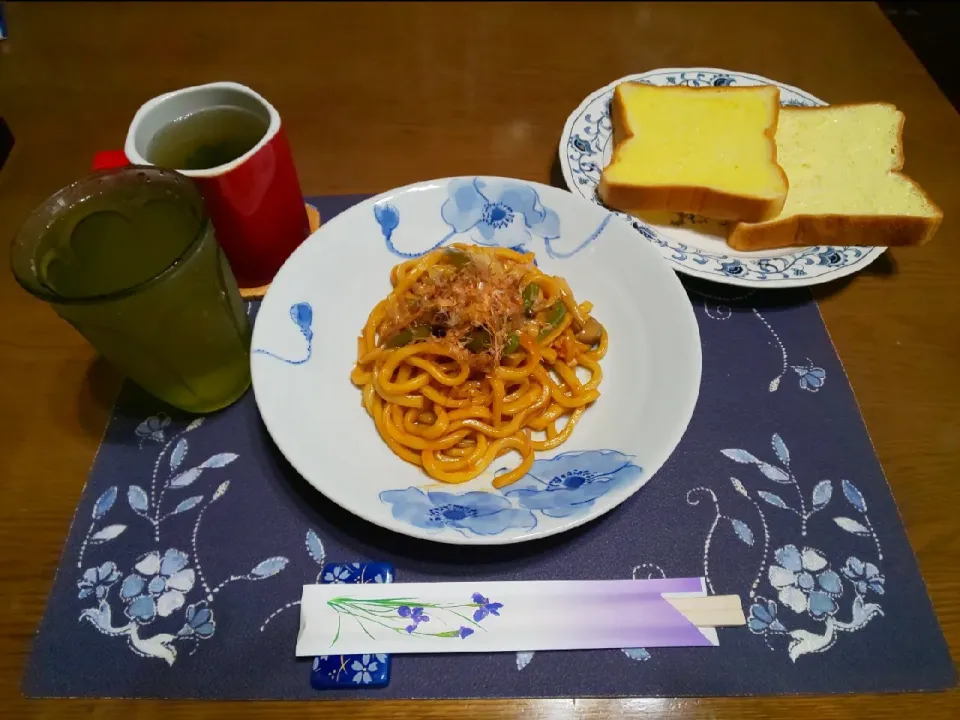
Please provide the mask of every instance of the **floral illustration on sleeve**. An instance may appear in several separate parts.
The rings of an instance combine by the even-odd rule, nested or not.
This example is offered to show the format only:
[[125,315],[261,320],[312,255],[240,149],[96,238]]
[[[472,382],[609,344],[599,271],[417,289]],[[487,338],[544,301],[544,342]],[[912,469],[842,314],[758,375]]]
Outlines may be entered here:
[[366,599],[343,596],[332,598],[326,604],[337,613],[338,623],[336,633],[331,642],[331,648],[335,646],[340,637],[344,620],[353,620],[368,637],[376,637],[384,631],[415,637],[430,637],[465,640],[479,630],[485,630],[480,622],[491,616],[499,617],[503,604],[491,601],[477,591],[472,596],[470,602],[454,603],[438,603],[420,602],[413,598],[396,598]]

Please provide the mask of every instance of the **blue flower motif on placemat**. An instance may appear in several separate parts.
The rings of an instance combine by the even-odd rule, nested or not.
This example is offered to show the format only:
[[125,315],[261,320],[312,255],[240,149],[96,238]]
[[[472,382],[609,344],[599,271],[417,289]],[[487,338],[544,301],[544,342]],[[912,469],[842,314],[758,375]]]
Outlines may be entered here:
[[185,618],[186,622],[184,626],[178,634],[185,637],[194,636],[205,638],[213,635],[215,628],[215,623],[213,619],[213,611],[207,607],[200,607],[199,610],[197,605],[191,605],[186,608]]
[[85,598],[92,594],[96,596],[97,600],[105,599],[110,587],[122,576],[114,562],[108,561],[97,567],[88,568],[83,574],[81,580],[77,583],[79,590],[78,599]]
[[810,392],[817,392],[824,384],[826,373],[823,368],[816,367],[808,361],[807,365],[790,366],[799,377],[799,383],[801,388]]
[[148,440],[161,443],[164,441],[164,429],[170,424],[171,419],[162,412],[156,416],[149,417],[139,424],[135,431],[140,440],[141,448],[144,441]]
[[785,633],[787,628],[777,619],[777,603],[762,597],[758,597],[756,602],[751,605],[749,609],[747,624],[750,631],[756,634],[765,634],[766,632]]
[[[77,569],[82,568],[86,554],[109,544],[127,531],[127,523],[103,524],[105,517],[117,507],[126,508],[128,521],[147,523],[150,531],[144,534],[147,546],[125,578],[113,560],[85,569],[77,583],[79,600],[92,599],[97,603],[80,611],[79,622],[88,622],[104,636],[125,639],[133,652],[142,657],[162,659],[171,666],[176,662],[179,645],[187,645],[195,653],[201,641],[213,637],[216,628],[213,606],[219,593],[227,586],[243,581],[260,581],[274,576],[283,570],[288,561],[282,556],[267,557],[244,574],[232,574],[214,587],[209,585],[201,567],[198,534],[205,513],[228,493],[230,481],[224,480],[208,495],[202,490],[170,506],[165,500],[169,495],[203,483],[201,479],[232,463],[238,456],[230,452],[217,453],[192,466],[187,463],[190,446],[189,434],[198,430],[206,420],[199,416],[167,440],[151,463],[152,473],[144,485],[130,484],[123,495],[117,486],[110,486],[97,497],[90,512],[92,521],[83,538],[76,561]],[[164,414],[145,418],[135,429],[141,452],[145,441],[162,443],[171,421]],[[195,512],[195,519],[165,532],[179,532],[180,547],[189,547],[190,553],[168,545],[163,552],[156,548],[161,547],[161,525],[170,519]],[[182,612],[182,624],[175,633],[155,631],[153,624],[160,619],[174,618]],[[201,595],[188,605],[188,598],[199,590]],[[114,624],[116,619],[123,621],[125,615],[127,624]],[[125,494],[126,503],[116,503]],[[121,605],[124,613],[114,611]]]
[[810,548],[805,548],[801,551],[792,543],[775,551],[774,555],[777,563],[770,566],[768,573],[770,583],[778,592],[779,600],[796,613],[810,612],[814,618],[821,618],[827,615],[834,615],[839,608],[834,598],[842,595],[843,589],[839,575],[828,567],[828,562],[820,551]]
[[611,450],[569,452],[560,454],[551,459],[535,461],[529,473],[507,489],[504,495],[517,501],[521,507],[538,511],[549,517],[568,517],[590,508],[596,499],[611,491],[636,481],[643,471],[640,467],[632,463],[633,457]]
[[493,535],[510,528],[530,529],[536,526],[536,519],[529,510],[515,508],[508,499],[498,494],[484,491],[472,491],[460,494],[436,491],[425,492],[415,487],[402,490],[391,490],[380,492],[380,500],[391,505],[394,518],[428,530],[439,530],[451,528],[465,534],[469,532],[481,535]]
[[193,588],[195,580],[195,571],[187,568],[188,556],[179,550],[172,548],[166,551],[161,559],[159,552],[154,551],[143,556],[134,567],[135,572],[128,575],[121,584],[120,597],[128,604],[124,612],[128,617],[139,622],[151,622],[156,616],[167,617],[185,604],[185,594]]
[[879,571],[878,567],[872,563],[863,561],[856,557],[850,556],[841,571],[846,578],[853,582],[857,593],[864,597],[869,591],[880,595],[884,594],[884,587],[885,579]]

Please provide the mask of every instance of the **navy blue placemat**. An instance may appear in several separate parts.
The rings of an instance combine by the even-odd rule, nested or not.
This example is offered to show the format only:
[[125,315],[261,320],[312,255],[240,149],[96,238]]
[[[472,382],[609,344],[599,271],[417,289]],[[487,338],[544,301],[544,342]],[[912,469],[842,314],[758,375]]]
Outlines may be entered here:
[[[25,676],[24,689],[29,696],[212,698],[368,698],[733,695],[946,689],[956,681],[954,666],[848,382],[816,307],[806,290],[747,295],[734,289],[688,283],[703,339],[703,377],[699,403],[683,441],[652,482],[615,511],[574,531],[538,541],[507,547],[453,547],[406,538],[370,525],[326,501],[287,465],[265,433],[251,392],[229,410],[199,420],[162,406],[130,384],[125,385],[84,489]],[[314,691],[309,684],[311,662],[293,658],[301,585],[317,581],[324,562],[378,560],[394,564],[397,581],[564,579],[705,575],[713,592],[740,594],[749,613],[749,627],[720,629],[720,647],[394,657],[390,686],[365,690],[362,671],[355,690]],[[326,220],[362,198],[344,196],[311,199]]]

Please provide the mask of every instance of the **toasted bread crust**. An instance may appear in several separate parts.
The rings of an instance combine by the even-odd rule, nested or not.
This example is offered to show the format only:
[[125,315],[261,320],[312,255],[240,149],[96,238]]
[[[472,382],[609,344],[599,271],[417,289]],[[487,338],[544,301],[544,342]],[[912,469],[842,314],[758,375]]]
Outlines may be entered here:
[[818,216],[795,216],[785,219],[761,224],[739,223],[732,230],[727,240],[728,246],[739,251],[751,251],[781,248],[827,245],[846,246],[918,246],[930,241],[941,223],[942,215],[935,217],[907,216],[867,216],[822,215]]
[[782,248],[827,245],[850,246],[917,246],[925,244],[931,240],[942,222],[942,211],[919,185],[901,171],[904,165],[903,132],[905,116],[891,103],[845,103],[828,106],[790,108],[795,112],[813,113],[831,109],[869,105],[884,105],[898,113],[897,150],[890,173],[898,175],[913,186],[925,199],[935,213],[930,216],[883,215],[795,215],[758,224],[740,222],[733,227],[726,241],[731,248],[741,251],[756,251]]
[[[733,194],[707,187],[669,186],[646,186],[624,185],[609,181],[606,174],[602,172],[597,194],[608,207],[630,213],[644,211],[667,211],[691,213],[724,220],[737,220],[745,222],[760,222],[776,217],[784,206],[789,185],[787,175],[777,162],[777,149],[775,134],[780,108],[778,100],[773,107],[773,121],[764,133],[770,147],[771,160],[782,178],[783,192],[777,197],[755,197]],[[617,164],[621,149],[634,135],[626,120],[626,113],[621,88],[629,83],[623,83],[615,88],[611,106],[611,119],[615,146],[610,165]],[[683,87],[666,87],[661,89],[668,92],[697,92],[698,89]],[[726,87],[723,92],[756,91],[756,87]]]
[[632,213],[647,211],[665,211],[694,214],[717,219],[757,223],[776,217],[782,208],[785,200],[778,198],[757,198],[734,195],[709,188],[694,188],[675,186],[658,186],[642,187],[618,186],[611,183],[604,184],[602,178],[597,192],[606,206],[623,212]]

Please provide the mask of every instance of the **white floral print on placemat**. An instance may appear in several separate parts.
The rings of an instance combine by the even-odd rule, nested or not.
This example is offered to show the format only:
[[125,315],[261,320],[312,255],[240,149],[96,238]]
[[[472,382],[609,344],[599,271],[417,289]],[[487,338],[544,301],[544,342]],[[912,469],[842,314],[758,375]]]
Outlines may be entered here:
[[[230,480],[222,480],[209,495],[202,482],[236,460],[239,455],[227,452],[215,454],[192,466],[187,461],[190,445],[189,436],[202,426],[205,418],[197,418],[166,441],[172,420],[161,413],[147,418],[135,428],[141,453],[151,451],[153,446],[162,445],[153,464],[148,487],[131,483],[123,494],[127,503],[117,504],[121,488],[113,485],[99,495],[91,511],[92,521],[79,549],[76,562],[80,575],[77,583],[78,599],[88,605],[80,613],[79,622],[87,621],[102,634],[125,639],[131,650],[140,656],[161,659],[173,666],[180,647],[187,646],[193,654],[201,642],[213,637],[216,630],[214,607],[218,594],[233,583],[265,580],[279,574],[289,562],[284,556],[267,557],[242,574],[232,574],[213,586],[201,567],[199,534],[204,515],[229,492]],[[150,539],[130,571],[124,575],[114,560],[100,558],[108,554],[109,543],[124,534],[131,522],[144,522],[153,527]],[[178,535],[167,529],[171,518],[195,513],[194,523]],[[163,619],[165,627],[180,616],[183,624],[174,632],[158,632],[151,625]],[[124,513],[123,522],[106,523],[106,515]],[[84,569],[85,562],[95,553],[98,561]],[[197,493],[181,499],[184,490]],[[170,541],[164,541],[168,535],[176,536]]]
[[[777,641],[786,638],[785,651],[793,663],[805,655],[826,652],[836,644],[842,634],[861,631],[875,618],[884,615],[879,599],[885,592],[885,578],[882,572],[883,553],[880,541],[869,518],[867,500],[853,482],[843,478],[838,485],[847,507],[839,510],[833,501],[835,482],[822,479],[807,490],[792,471],[790,451],[782,437],[775,433],[771,439],[771,455],[766,460],[744,449],[732,448],[719,451],[730,461],[756,469],[755,478],[772,489],[750,489],[745,482],[731,475],[732,489],[749,503],[756,520],[748,521],[723,510],[716,490],[703,486],[694,487],[686,493],[686,504],[695,508],[708,499],[715,512],[703,540],[702,571],[709,594],[714,594],[715,567],[711,563],[713,541],[717,532],[731,532],[745,546],[754,548],[762,537],[761,556],[752,586],[738,590],[748,603],[747,631],[762,638],[771,651],[785,646]],[[866,546],[831,563],[829,549],[813,547],[821,526],[812,527],[814,521],[821,524],[829,519],[833,526],[864,540]],[[656,564],[644,563],[633,568],[633,579],[664,578],[667,574]],[[771,529],[793,534],[796,540],[772,549]],[[648,661],[652,654],[644,648],[622,649],[623,654],[632,660]],[[516,669],[523,670],[534,659],[534,652],[516,653]]]
[[[770,334],[781,355],[781,364],[780,371],[768,384],[768,391],[772,393],[778,390],[785,375],[791,369],[798,377],[798,386],[803,390],[816,393],[824,386],[827,372],[807,358],[806,363],[790,364],[787,350],[779,334],[764,315],[756,307],[750,307],[750,311],[763,325]],[[688,287],[689,291],[703,298],[703,309],[708,318],[719,321],[727,321],[734,315],[729,303],[745,300],[755,294],[754,289],[739,294],[726,297],[719,296]]]

